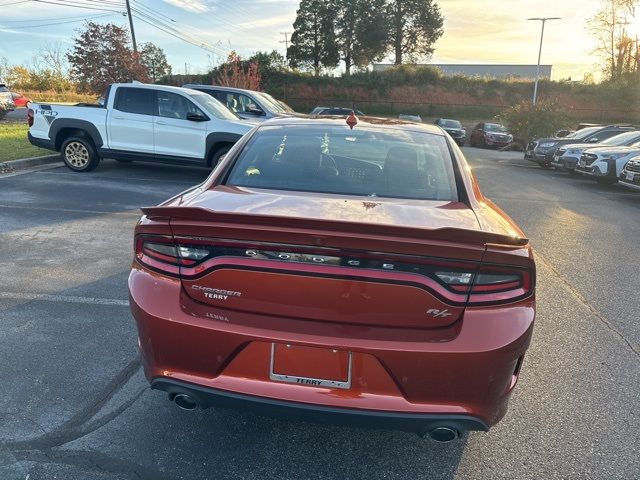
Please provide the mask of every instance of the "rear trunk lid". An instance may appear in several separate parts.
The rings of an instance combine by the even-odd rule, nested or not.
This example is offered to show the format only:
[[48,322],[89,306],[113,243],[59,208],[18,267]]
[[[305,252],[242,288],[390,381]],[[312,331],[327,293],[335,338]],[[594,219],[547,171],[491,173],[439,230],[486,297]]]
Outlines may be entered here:
[[[526,239],[481,231],[472,209],[462,203],[375,199],[369,202],[346,197],[290,194],[221,187],[191,197],[180,197],[165,206],[142,209],[147,216],[169,218],[175,242],[203,258],[181,268],[181,280],[186,293],[194,300],[212,306],[279,316],[349,324],[415,328],[434,328],[452,324],[461,316],[466,305],[469,284],[447,285],[450,274],[475,273],[480,265],[488,243],[517,246],[526,243]],[[186,201],[189,206],[177,206]]]

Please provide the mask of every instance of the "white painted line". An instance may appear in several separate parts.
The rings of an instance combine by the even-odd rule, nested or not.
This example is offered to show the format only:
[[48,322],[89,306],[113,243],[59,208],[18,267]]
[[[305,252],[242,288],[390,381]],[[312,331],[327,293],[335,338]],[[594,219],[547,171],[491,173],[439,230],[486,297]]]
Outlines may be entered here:
[[9,209],[16,209],[31,210],[76,213],[98,214],[103,215],[120,215],[141,217],[142,213],[137,206],[126,205],[121,207],[130,210],[128,211],[106,211],[96,210],[74,209],[51,207],[42,207],[19,205],[0,204],[0,208]]
[[45,301],[61,303],[68,303],[115,306],[121,306],[125,307],[129,306],[128,300],[77,296],[49,294],[25,293],[0,292],[0,299],[38,301]]

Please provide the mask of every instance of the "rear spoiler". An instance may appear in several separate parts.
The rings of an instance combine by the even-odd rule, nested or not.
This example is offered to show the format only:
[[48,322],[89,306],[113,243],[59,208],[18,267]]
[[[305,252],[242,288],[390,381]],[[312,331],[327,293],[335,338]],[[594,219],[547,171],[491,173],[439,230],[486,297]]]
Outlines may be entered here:
[[142,212],[150,218],[163,218],[215,223],[222,225],[249,225],[253,227],[278,228],[313,231],[319,233],[323,231],[328,232],[345,233],[357,236],[384,236],[412,238],[420,240],[434,240],[499,247],[518,248],[528,245],[529,239],[515,235],[513,236],[488,232],[481,230],[462,229],[449,227],[432,229],[368,223],[360,223],[337,220],[329,220],[293,217],[274,216],[244,213],[217,212],[212,210],[199,207],[156,206],[141,208]]

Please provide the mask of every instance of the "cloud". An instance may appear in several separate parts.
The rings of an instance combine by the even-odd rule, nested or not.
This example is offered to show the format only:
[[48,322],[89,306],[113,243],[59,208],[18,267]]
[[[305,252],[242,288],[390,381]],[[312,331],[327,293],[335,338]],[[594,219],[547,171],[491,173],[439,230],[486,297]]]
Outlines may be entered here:
[[205,2],[204,0],[163,0],[167,3],[187,11],[199,13],[204,12],[209,10],[209,6]]

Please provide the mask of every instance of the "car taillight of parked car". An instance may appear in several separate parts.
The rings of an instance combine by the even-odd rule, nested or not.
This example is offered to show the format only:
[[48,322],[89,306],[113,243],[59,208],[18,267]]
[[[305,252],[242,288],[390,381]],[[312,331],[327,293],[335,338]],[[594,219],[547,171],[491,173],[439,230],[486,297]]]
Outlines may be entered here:
[[27,122],[29,127],[32,127],[34,123],[34,110],[30,108],[29,107],[27,114]]
[[366,271],[382,271],[392,274],[420,275],[432,280],[429,287],[445,300],[453,304],[465,303],[470,306],[494,305],[508,303],[527,297],[532,294],[535,282],[535,272],[525,268],[489,266],[467,268],[462,264],[416,257],[415,261],[408,262],[382,254],[369,252],[361,256],[343,256],[337,249],[334,256],[327,257],[325,253],[317,253],[323,257],[316,256],[307,248],[293,252],[290,246],[270,246],[269,251],[264,251],[253,245],[239,246],[224,240],[208,239],[173,239],[169,236],[139,235],[135,242],[136,259],[140,264],[159,273],[175,277],[185,276],[190,277],[202,275],[211,267],[210,262],[217,257],[244,259],[265,259],[289,262],[300,265],[305,263],[322,264],[327,267],[350,267]]

